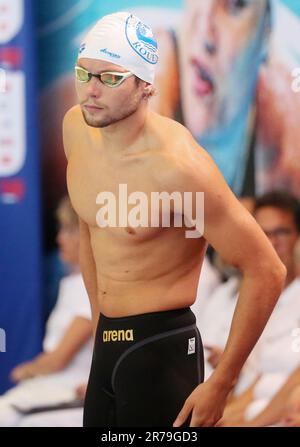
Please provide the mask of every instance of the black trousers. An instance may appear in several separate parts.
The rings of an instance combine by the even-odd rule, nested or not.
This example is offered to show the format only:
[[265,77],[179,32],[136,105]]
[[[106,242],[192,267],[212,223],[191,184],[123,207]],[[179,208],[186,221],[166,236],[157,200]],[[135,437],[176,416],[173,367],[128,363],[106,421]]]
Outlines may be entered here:
[[[199,331],[196,326],[195,316],[189,307],[169,311],[157,312],[118,318],[110,318],[101,314],[97,328],[93,356],[84,407],[84,416],[83,427],[171,427],[188,396],[204,379],[203,347]],[[190,416],[184,425],[189,426]]]

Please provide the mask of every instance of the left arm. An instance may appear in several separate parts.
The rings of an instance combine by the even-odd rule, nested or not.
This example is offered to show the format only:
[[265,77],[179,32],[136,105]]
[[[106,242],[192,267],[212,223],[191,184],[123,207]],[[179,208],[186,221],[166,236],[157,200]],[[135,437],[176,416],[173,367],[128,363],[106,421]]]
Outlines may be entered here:
[[261,334],[283,289],[286,273],[285,268],[278,257],[270,242],[253,218],[239,202],[229,188],[213,161],[206,152],[191,139],[192,151],[185,158],[185,168],[188,174],[185,178],[185,191],[204,192],[205,208],[204,237],[215,249],[227,263],[239,269],[243,276],[238,300],[226,346],[216,369],[207,381],[196,388],[186,401],[184,406],[178,416],[174,425],[179,427],[186,419],[192,410],[191,426],[215,425],[222,415],[228,394],[235,385],[242,367]]

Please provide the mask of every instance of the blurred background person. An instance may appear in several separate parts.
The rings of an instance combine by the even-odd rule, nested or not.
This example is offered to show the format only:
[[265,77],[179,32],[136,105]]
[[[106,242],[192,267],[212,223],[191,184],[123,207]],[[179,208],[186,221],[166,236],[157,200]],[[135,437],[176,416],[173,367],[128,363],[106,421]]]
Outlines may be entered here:
[[14,368],[11,373],[12,381],[19,383],[13,388],[0,397],[0,426],[17,426],[21,421],[24,413],[33,409],[70,403],[77,400],[76,387],[88,378],[92,352],[92,331],[90,307],[89,301],[79,269],[79,224],[77,216],[72,207],[69,198],[65,197],[60,202],[57,212],[59,227],[57,238],[61,259],[70,266],[70,274],[61,280],[58,299],[47,323],[46,331],[43,343],[44,350],[35,358]]
[[287,269],[287,277],[285,287],[266,326],[258,343],[252,352],[256,354],[257,366],[257,375],[251,386],[226,407],[223,418],[220,424],[229,426],[244,425],[260,413],[284,384],[290,375],[300,364],[299,353],[292,349],[292,334],[294,329],[300,326],[300,278],[296,276],[294,252],[300,233],[300,207],[299,202],[291,193],[284,191],[273,191],[258,198],[255,205],[254,216],[270,240],[281,260]]
[[[70,404],[70,408],[55,410],[39,412],[32,415],[24,416],[18,426],[21,427],[82,427],[83,415],[83,410],[82,406],[74,408]],[[87,385],[87,382],[78,386],[75,391],[78,402],[84,402]]]
[[[286,381],[276,394],[272,398],[262,411],[259,412],[255,417],[250,420],[243,420],[238,424],[242,426],[252,427],[275,426],[300,426],[300,365],[289,375]],[[297,343],[299,348],[299,340],[298,338]],[[298,354],[300,352],[298,348],[297,350]]]

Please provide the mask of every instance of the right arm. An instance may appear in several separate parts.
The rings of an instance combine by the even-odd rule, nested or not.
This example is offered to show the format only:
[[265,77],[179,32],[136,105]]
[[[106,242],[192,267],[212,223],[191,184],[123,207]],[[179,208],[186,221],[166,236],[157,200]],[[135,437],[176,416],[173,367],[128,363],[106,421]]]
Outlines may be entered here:
[[88,225],[79,218],[80,232],[80,240],[79,257],[80,267],[82,274],[85,286],[89,297],[91,307],[93,330],[94,337],[95,337],[96,329],[100,313],[99,306],[97,298],[97,282],[96,267],[90,241],[90,233]]
[[[95,336],[97,324],[99,316],[99,308],[97,300],[97,282],[96,267],[90,241],[90,232],[87,224],[79,218],[80,240],[79,257],[80,267],[86,289],[89,297],[91,308],[93,331],[94,336]],[[74,106],[66,113],[63,122],[63,144],[67,160],[70,156],[78,135],[74,131],[74,123],[78,118],[78,106]]]

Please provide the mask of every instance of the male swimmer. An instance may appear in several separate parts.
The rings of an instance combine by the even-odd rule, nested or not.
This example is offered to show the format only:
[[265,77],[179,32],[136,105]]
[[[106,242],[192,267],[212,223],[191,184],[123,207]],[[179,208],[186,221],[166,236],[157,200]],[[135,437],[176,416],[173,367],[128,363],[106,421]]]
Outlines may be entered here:
[[[130,13],[122,12],[103,17],[88,33],[80,48],[75,70],[79,104],[68,111],[64,120],[64,146],[68,161],[67,182],[72,203],[80,218],[80,262],[91,305],[95,339],[94,351],[85,403],[84,426],[192,426],[214,426],[221,417],[228,396],[246,359],[257,341],[279,297],[285,281],[285,269],[264,233],[232,193],[211,158],[183,126],[148,109],[148,101],[153,91],[155,68],[158,58],[157,44],[150,28]],[[241,289],[227,344],[218,366],[208,380],[203,384],[203,353],[201,339],[190,306],[194,303],[200,271],[208,242],[216,249],[224,260],[238,268],[243,274]],[[198,238],[186,238],[186,225],[177,226],[173,223],[178,215],[178,208],[174,201],[170,204],[171,226],[163,226],[160,219],[165,212],[159,206],[159,225],[151,226],[150,217],[147,225],[99,225],[97,196],[106,191],[118,201],[119,185],[127,185],[128,194],[138,193],[149,199],[152,192],[165,193],[204,192],[204,233]],[[133,200],[128,206],[128,214],[132,213],[135,204]]]

